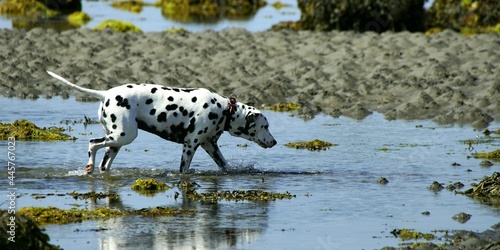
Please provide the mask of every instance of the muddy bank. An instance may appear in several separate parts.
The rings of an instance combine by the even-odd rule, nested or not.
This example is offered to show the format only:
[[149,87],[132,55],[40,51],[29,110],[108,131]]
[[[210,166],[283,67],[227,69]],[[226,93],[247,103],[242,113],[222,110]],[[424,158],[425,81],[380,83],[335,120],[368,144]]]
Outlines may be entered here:
[[[343,115],[361,120],[373,111],[381,112],[389,119],[432,119],[439,123],[464,123],[483,128],[491,121],[500,118],[500,107],[498,101],[500,94],[499,66],[500,62],[500,36],[491,34],[468,37],[449,31],[427,36],[421,33],[376,33],[333,32],[317,33],[305,31],[297,32],[288,31],[251,33],[240,29],[231,29],[219,32],[183,33],[174,34],[158,33],[130,33],[124,34],[107,31],[73,30],[60,33],[50,30],[35,29],[28,32],[20,30],[0,30],[0,49],[5,52],[0,55],[0,92],[7,97],[35,98],[59,95],[65,97],[73,93],[45,73],[46,68],[62,75],[84,87],[107,89],[127,82],[152,82],[163,85],[189,87],[205,87],[224,95],[236,94],[239,100],[257,106],[292,101],[301,104],[299,114],[309,117],[320,111],[335,116]],[[87,100],[85,96],[78,94],[78,100]]]

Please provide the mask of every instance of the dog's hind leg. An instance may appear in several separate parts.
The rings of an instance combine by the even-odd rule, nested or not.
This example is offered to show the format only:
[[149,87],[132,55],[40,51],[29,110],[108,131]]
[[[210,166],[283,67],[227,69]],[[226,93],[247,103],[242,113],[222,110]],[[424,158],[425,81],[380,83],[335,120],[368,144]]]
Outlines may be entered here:
[[106,137],[98,138],[91,139],[89,143],[89,152],[88,150],[89,161],[87,164],[85,169],[87,174],[92,174],[95,164],[96,151],[104,147],[108,148],[101,164],[100,170],[101,172],[105,171],[110,168],[112,162],[116,156],[120,147],[124,145],[130,144],[137,136],[137,124],[133,124],[122,130],[118,133],[109,133]]
[[187,172],[189,169],[194,154],[199,146],[199,144],[192,145],[191,143],[185,142],[183,146],[183,153],[181,159],[180,169],[180,173],[187,173]]
[[117,146],[119,147],[106,147],[106,151],[102,161],[99,168],[100,172],[104,172],[109,170],[113,161],[121,147],[122,146]]

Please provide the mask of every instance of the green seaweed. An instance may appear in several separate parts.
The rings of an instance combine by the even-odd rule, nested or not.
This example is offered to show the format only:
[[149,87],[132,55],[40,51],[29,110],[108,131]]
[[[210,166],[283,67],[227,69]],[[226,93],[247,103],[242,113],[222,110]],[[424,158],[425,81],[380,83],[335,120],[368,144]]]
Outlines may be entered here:
[[436,237],[434,234],[426,233],[426,234],[410,229],[395,229],[390,233],[392,234],[396,237],[398,237],[402,239],[403,241],[416,240],[420,239],[431,240],[435,238]]
[[311,151],[317,151],[326,150],[330,148],[332,146],[337,146],[337,144],[335,144],[317,139],[310,141],[294,142],[290,142],[285,144],[286,147],[298,149],[307,149]]
[[189,21],[194,21],[211,22],[225,17],[230,18],[236,18],[247,17],[253,14],[261,7],[265,6],[266,2],[262,0],[258,0],[254,1],[250,0],[229,0],[223,2],[211,0],[198,1],[180,0],[162,0],[161,3],[162,15],[174,20],[186,22]]
[[109,198],[115,200],[119,199],[119,195],[115,193],[104,193],[100,192],[98,193],[94,191],[89,192],[85,193],[78,193],[75,191],[73,191],[73,192],[66,194],[71,196],[75,199],[84,199],[82,200],[89,199],[100,199]]
[[55,141],[56,140],[76,140],[76,138],[63,133],[66,130],[63,128],[52,127],[48,128],[38,128],[35,124],[30,122],[26,120],[16,120],[12,123],[0,123],[0,140],[5,140],[10,137],[15,137],[16,140],[26,141],[27,140]]
[[495,150],[490,152],[478,152],[473,154],[473,156],[474,158],[485,159],[500,160],[500,149]]
[[60,14],[60,12],[53,10],[49,9],[49,8],[39,1],[35,0],[4,0],[0,2],[0,14],[10,16],[35,17],[51,17]]
[[145,208],[136,210],[121,210],[105,208],[97,208],[92,210],[75,208],[67,209],[61,209],[52,206],[46,207],[24,207],[19,209],[18,214],[25,216],[33,220],[37,225],[54,224],[66,224],[80,222],[87,220],[104,220],[112,218],[127,216],[135,216],[139,215],[144,216],[170,216],[192,214],[196,212],[194,210],[186,209],[177,209],[166,207]]
[[117,1],[112,3],[111,6],[119,9],[129,11],[134,13],[138,13],[142,12],[143,5],[144,6],[148,5],[142,1],[138,0],[130,0],[128,1]]
[[133,24],[129,22],[122,21],[110,19],[104,21],[94,28],[94,30],[103,30],[107,28],[110,28],[118,32],[141,32],[141,29]]
[[282,193],[268,192],[260,190],[235,190],[231,191],[227,190],[223,190],[219,191],[214,191],[203,193],[197,193],[196,191],[192,191],[185,194],[187,198],[193,200],[209,202],[228,201],[271,201],[287,199],[291,199],[297,197],[288,192]]
[[75,27],[79,27],[84,25],[93,19],[87,14],[87,13],[79,11],[76,11],[67,16],[67,19],[70,24]]
[[153,196],[157,194],[158,192],[167,190],[171,188],[163,182],[151,178],[147,179],[140,179],[139,177],[131,187],[132,190],[136,191],[141,194],[148,196]]
[[281,103],[271,106],[264,106],[264,109],[269,110],[271,110],[279,112],[287,112],[297,110],[301,108],[301,106],[300,105],[296,103],[291,102],[289,103]]

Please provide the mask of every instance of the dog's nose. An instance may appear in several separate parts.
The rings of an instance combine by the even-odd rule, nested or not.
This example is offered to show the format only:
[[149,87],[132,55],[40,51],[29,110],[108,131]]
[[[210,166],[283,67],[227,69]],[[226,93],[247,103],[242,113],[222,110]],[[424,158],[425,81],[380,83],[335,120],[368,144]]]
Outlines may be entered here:
[[277,141],[276,140],[272,140],[271,145],[271,147],[275,146],[277,143]]

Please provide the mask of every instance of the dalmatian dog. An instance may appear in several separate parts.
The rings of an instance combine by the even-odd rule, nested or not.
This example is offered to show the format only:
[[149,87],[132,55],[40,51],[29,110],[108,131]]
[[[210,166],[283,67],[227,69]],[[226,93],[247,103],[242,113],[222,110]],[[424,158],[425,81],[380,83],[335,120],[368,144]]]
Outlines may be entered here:
[[224,158],[217,144],[218,139],[224,131],[228,131],[231,135],[247,139],[255,142],[263,148],[270,148],[278,144],[269,131],[269,124],[265,116],[255,108],[236,101],[234,97],[227,98],[202,88],[177,88],[142,83],[134,84],[127,84],[112,88],[106,91],[89,89],[78,86],[52,72],[47,71],[49,75],[61,81],[74,89],[98,98],[101,102],[98,112],[99,119],[107,136],[99,138],[94,138],[89,141],[88,160],[85,168],[87,175],[94,171],[96,151],[102,148],[106,148],[105,154],[99,168],[101,172],[109,171],[112,163],[121,147],[130,143],[138,136],[138,128],[154,134],[164,139],[184,145],[180,165],[180,173],[186,173],[189,169],[193,156],[200,145],[215,162],[223,172],[227,172],[228,164]]

